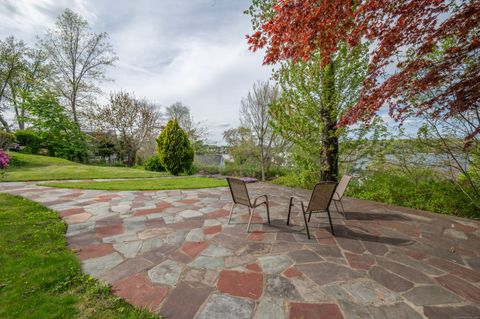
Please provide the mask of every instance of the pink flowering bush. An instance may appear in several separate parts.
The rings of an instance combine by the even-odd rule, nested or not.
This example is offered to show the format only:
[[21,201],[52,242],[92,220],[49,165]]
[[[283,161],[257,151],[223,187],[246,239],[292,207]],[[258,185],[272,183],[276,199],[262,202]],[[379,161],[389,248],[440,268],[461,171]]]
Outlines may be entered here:
[[7,168],[10,161],[10,156],[2,149],[0,149],[0,169],[3,176],[3,174],[5,169]]

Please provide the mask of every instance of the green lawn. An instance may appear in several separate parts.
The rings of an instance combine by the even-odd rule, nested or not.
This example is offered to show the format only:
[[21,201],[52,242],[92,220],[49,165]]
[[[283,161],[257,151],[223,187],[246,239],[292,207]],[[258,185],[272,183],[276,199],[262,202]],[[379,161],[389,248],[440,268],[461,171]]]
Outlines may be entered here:
[[166,173],[153,172],[140,169],[136,169],[121,167],[108,167],[88,165],[81,164],[58,158],[45,156],[24,154],[20,153],[10,152],[8,153],[13,156],[13,162],[16,166],[10,166],[7,170],[7,174],[1,181],[29,181],[52,180],[83,179],[114,178],[144,178],[165,176]]
[[0,318],[8,319],[37,318],[96,318],[100,319],[129,318],[159,318],[143,310],[136,309],[124,301],[111,295],[108,286],[100,283],[91,277],[80,272],[79,264],[73,253],[67,249],[64,235],[66,226],[56,213],[38,204],[20,197],[0,193]]
[[125,180],[105,181],[66,182],[54,182],[40,183],[39,185],[45,186],[65,188],[92,189],[97,190],[160,190],[183,189],[190,189],[209,188],[227,186],[227,181],[213,178],[193,176],[186,176],[184,177],[164,177],[156,179]]

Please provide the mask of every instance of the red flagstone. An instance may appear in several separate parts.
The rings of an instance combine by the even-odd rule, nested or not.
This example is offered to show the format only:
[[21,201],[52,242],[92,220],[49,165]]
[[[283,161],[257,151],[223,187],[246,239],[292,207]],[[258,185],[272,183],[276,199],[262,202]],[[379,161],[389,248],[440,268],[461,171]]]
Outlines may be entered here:
[[178,262],[187,264],[191,262],[193,259],[193,258],[179,251],[175,251],[170,257],[171,260]]
[[373,265],[375,260],[374,260],[373,256],[369,255],[362,255],[354,254],[347,252],[345,252],[345,256],[349,264],[352,268],[359,269],[364,269],[366,270],[370,269],[372,265]]
[[217,225],[209,227],[203,229],[203,231],[205,235],[209,235],[218,233],[222,230],[222,226],[220,225]]
[[113,292],[118,296],[127,300],[135,306],[149,309],[150,311],[154,311],[158,309],[161,303],[167,294],[168,290],[165,288],[155,285],[147,278],[141,274],[137,274],[115,282],[112,285]]
[[186,204],[193,204],[199,201],[198,199],[183,199],[185,200],[180,200],[179,203]]
[[468,226],[457,222],[453,222],[453,229],[468,233],[470,233],[475,232],[478,228],[472,226]]
[[437,258],[431,258],[428,263],[438,268],[449,272],[452,274],[462,278],[470,282],[476,282],[480,281],[480,273],[448,261],[443,259]]
[[256,263],[251,263],[249,264],[245,267],[249,270],[257,272],[262,272],[262,268]]
[[100,237],[104,237],[116,235],[121,234],[124,232],[123,224],[115,224],[117,225],[113,225],[98,227],[96,227],[95,232],[96,230],[96,235]]
[[480,289],[452,275],[447,275],[436,278],[436,281],[444,287],[463,297],[476,303],[480,303]]
[[76,254],[80,260],[84,260],[92,258],[94,258],[106,255],[112,252],[113,252],[113,248],[111,244],[93,244],[95,245],[90,245],[82,248],[77,251]]
[[83,213],[86,211],[82,208],[71,208],[73,209],[62,210],[60,213],[61,218],[76,214]]
[[222,292],[236,296],[248,298],[256,300],[259,299],[262,294],[263,288],[263,275],[259,273],[249,272],[242,272],[230,270],[223,270],[220,274],[217,284],[217,289]]
[[302,273],[299,271],[294,267],[291,267],[289,268],[283,272],[283,275],[288,278],[290,278],[302,276]]
[[214,211],[207,214],[207,216],[209,219],[213,219],[218,218],[229,216],[229,212],[226,210],[222,209],[220,210]]
[[264,233],[260,232],[252,232],[247,236],[247,240],[254,241],[263,241],[264,239]]
[[[418,260],[422,260],[426,258],[428,255],[425,253],[415,249],[410,249],[408,248],[403,251],[406,255],[407,255],[413,258]],[[368,250],[368,247],[367,248]]]
[[319,304],[297,303],[290,303],[290,319],[343,319],[343,316],[337,304]]
[[192,257],[195,257],[208,247],[208,244],[204,242],[186,242],[182,245],[181,249],[184,253]]

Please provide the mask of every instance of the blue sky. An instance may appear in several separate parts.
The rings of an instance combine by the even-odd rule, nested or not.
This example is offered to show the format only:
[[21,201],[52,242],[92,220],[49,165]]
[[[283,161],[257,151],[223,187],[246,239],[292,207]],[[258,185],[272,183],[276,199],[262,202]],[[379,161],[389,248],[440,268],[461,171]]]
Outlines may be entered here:
[[121,89],[133,92],[139,97],[145,97],[165,108],[178,100],[189,106],[195,119],[203,122],[210,128],[210,141],[220,142],[223,130],[238,125],[240,101],[248,92],[256,80],[268,80],[272,67],[262,66],[262,54],[249,52],[244,36],[251,31],[250,18],[242,13],[249,4],[250,0],[139,0],[135,1],[125,0],[116,1],[102,0],[1,0],[0,5],[0,39],[12,35],[33,45],[36,36],[40,36],[53,25],[57,16],[67,7],[86,18],[95,32],[105,31],[109,33],[111,42],[119,58],[115,67],[108,71],[108,75],[113,81],[102,83],[101,87],[105,93]]

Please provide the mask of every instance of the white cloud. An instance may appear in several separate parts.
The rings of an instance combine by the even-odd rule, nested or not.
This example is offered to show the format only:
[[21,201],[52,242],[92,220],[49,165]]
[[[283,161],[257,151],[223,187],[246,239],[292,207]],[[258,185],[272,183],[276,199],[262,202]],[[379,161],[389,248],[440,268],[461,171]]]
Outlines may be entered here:
[[17,35],[22,39],[29,42],[34,40],[36,35],[40,35],[49,28],[53,26],[56,18],[64,9],[69,8],[73,10],[91,22],[95,22],[96,18],[95,14],[89,9],[87,3],[82,0],[3,0],[0,4],[0,34],[4,37],[12,34]]

